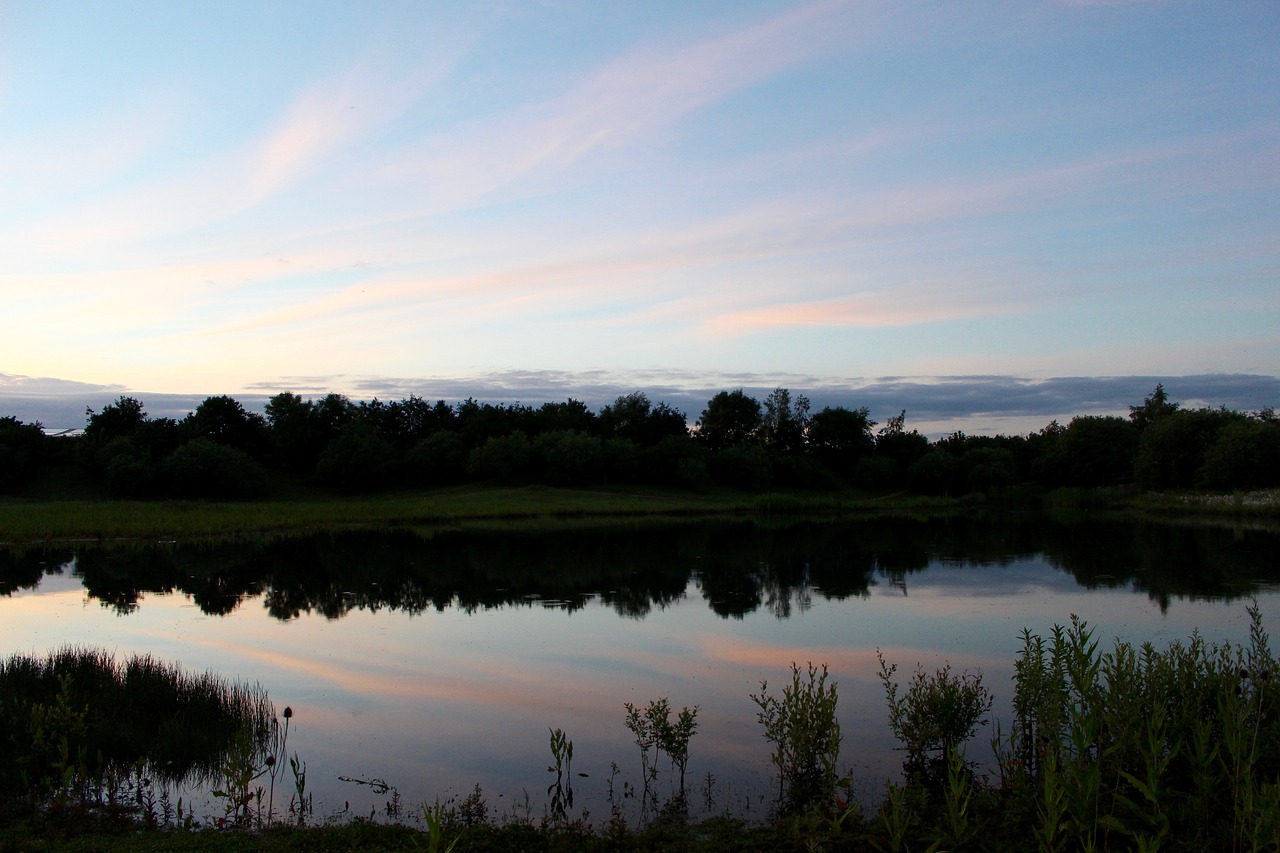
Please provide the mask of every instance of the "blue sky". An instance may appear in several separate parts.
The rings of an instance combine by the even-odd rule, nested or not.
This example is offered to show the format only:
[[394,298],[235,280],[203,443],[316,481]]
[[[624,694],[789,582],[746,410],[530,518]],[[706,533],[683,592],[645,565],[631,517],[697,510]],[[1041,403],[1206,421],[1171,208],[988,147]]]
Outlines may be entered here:
[[[31,400],[75,402],[120,391],[178,401],[192,395],[349,392],[352,396],[601,400],[618,388],[688,401],[694,418],[706,390],[784,386],[835,402],[881,401],[880,419],[947,389],[968,388],[972,410],[921,411],[926,426],[989,431],[1093,411],[1118,382],[1132,404],[1163,379],[1176,400],[1251,409],[1280,404],[1280,6],[1273,2],[875,2],[61,3],[0,1],[0,411],[32,417]],[[1082,389],[1048,408],[1018,409],[1019,388]]]

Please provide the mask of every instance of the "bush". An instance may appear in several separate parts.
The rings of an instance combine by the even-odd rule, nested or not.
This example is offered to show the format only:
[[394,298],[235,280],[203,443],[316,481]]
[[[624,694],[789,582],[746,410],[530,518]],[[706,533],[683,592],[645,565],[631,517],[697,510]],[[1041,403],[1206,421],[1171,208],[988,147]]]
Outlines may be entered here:
[[181,497],[242,499],[260,496],[266,489],[266,477],[261,467],[244,452],[205,438],[197,438],[183,445],[164,461],[162,468],[171,493]]
[[451,431],[440,430],[433,432],[416,443],[407,454],[406,461],[415,478],[422,482],[433,484],[446,484],[460,481],[465,477],[467,466],[467,454],[463,440],[459,435]]
[[604,471],[604,459],[601,441],[596,437],[573,431],[559,430],[539,435],[533,442],[534,452],[542,458],[543,481],[552,485],[580,485],[598,483],[602,480]]
[[827,683],[829,673],[825,663],[820,670],[810,663],[805,678],[797,664],[792,663],[792,683],[783,689],[781,699],[767,693],[767,682],[761,682],[761,692],[750,697],[759,708],[758,720],[765,728],[765,738],[774,744],[772,761],[779,774],[779,803],[783,812],[798,812],[814,805],[825,812],[835,806],[836,766],[842,737],[835,709],[838,699],[836,685]]
[[537,458],[528,437],[522,432],[514,432],[507,435],[489,438],[481,445],[470,452],[467,471],[473,476],[502,483],[525,482],[531,480]]
[[94,462],[101,474],[103,482],[109,494],[119,497],[136,498],[151,496],[159,491],[162,478],[151,452],[138,445],[130,438],[120,437],[108,441],[95,455]]
[[899,685],[892,680],[898,665],[888,665],[877,648],[880,671],[879,676],[884,686],[891,730],[907,751],[906,765],[910,769],[924,769],[932,762],[940,762],[973,736],[979,726],[985,724],[993,702],[992,694],[982,686],[980,673],[953,675],[948,663],[931,675],[918,667],[904,694],[899,696]]
[[0,418],[0,492],[22,485],[32,478],[43,461],[47,439],[40,424],[26,424],[13,417]]
[[395,472],[396,455],[392,446],[371,427],[356,420],[344,427],[338,437],[328,444],[317,462],[316,476],[323,483],[342,492],[372,491],[389,484]]
[[759,491],[769,487],[772,481],[772,468],[768,453],[758,445],[732,446],[713,453],[710,459],[710,468],[712,476],[721,483],[737,488],[752,491]]

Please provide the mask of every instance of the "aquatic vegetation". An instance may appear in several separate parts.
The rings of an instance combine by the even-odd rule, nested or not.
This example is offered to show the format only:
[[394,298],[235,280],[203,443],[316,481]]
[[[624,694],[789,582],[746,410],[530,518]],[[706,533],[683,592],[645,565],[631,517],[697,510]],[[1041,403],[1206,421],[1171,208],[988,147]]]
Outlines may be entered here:
[[749,696],[759,708],[757,719],[765,727],[765,738],[774,745],[772,761],[778,772],[780,806],[783,812],[798,811],[812,804],[824,810],[834,805],[837,778],[836,768],[841,740],[840,725],[836,715],[838,696],[835,682],[828,684],[829,671],[825,663],[820,668],[809,662],[806,675],[793,661],[791,684],[784,687],[780,698],[767,692],[767,682],[761,681],[761,693]]
[[210,781],[218,775],[227,755],[240,748],[242,741],[260,753],[268,743],[274,712],[264,690],[226,681],[211,674],[193,674],[143,655],[120,663],[105,651],[68,647],[46,657],[15,655],[0,663],[0,708],[6,720],[5,736],[0,738],[0,790],[40,790],[51,796],[74,785],[104,784],[105,775],[125,776],[141,767],[151,776],[167,783]]
[[899,696],[899,686],[893,679],[898,664],[888,664],[878,648],[877,657],[880,664],[879,677],[883,685],[889,710],[889,723],[894,736],[903,743],[907,753],[907,770],[923,770],[931,762],[942,766],[986,721],[993,702],[993,696],[982,684],[981,673],[952,674],[949,662],[930,675],[918,666],[903,695]]
[[[672,710],[668,698],[664,697],[651,701],[643,710],[630,703],[623,703],[627,712],[625,724],[635,737],[635,742],[641,751],[643,788],[642,803],[647,807],[657,797],[652,785],[658,773],[657,758],[658,753],[666,754],[678,779],[678,788],[672,794],[678,804],[684,805],[686,796],[685,779],[687,769],[689,741],[697,729],[696,717],[699,710],[698,706],[681,708],[674,722],[670,719]],[[654,754],[650,759],[651,748]]]
[[554,782],[548,787],[547,792],[551,798],[550,807],[550,823],[559,825],[567,822],[567,810],[573,807],[572,769],[573,743],[560,728],[550,730],[550,748],[552,755],[552,763],[547,770],[556,774]]

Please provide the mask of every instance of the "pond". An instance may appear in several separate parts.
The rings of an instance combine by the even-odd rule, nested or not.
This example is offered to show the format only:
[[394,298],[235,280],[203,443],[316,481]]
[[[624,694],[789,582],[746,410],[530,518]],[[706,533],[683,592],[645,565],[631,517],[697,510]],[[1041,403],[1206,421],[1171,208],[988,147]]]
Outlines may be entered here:
[[[776,786],[752,693],[781,690],[793,662],[827,664],[839,690],[842,762],[870,803],[900,768],[878,676],[877,648],[905,680],[917,665],[979,671],[996,696],[994,712],[1008,729],[1012,671],[1024,628],[1044,635],[1076,614],[1095,628],[1105,647],[1113,637],[1164,646],[1198,629],[1208,641],[1247,641],[1247,603],[1256,598],[1271,629],[1280,610],[1280,536],[1273,530],[1027,516],[922,521],[886,518],[765,525],[744,521],[596,525],[568,523],[551,531],[500,527],[386,532],[355,531],[224,543],[87,543],[0,553],[0,653],[43,653],[71,644],[103,648],[121,657],[137,652],[264,687],[278,706],[294,709],[288,748],[306,762],[318,816],[380,814],[438,800],[462,799],[479,783],[491,815],[540,818],[546,809],[550,729],[561,729],[573,743],[574,813],[607,818],[612,803],[636,818],[641,755],[624,723],[625,706],[667,697],[674,708],[698,706],[698,729],[688,748],[691,812],[765,818]],[[990,725],[970,745],[970,758],[988,762]],[[665,765],[657,789],[667,795],[672,781]],[[219,812],[208,801],[198,818]]]

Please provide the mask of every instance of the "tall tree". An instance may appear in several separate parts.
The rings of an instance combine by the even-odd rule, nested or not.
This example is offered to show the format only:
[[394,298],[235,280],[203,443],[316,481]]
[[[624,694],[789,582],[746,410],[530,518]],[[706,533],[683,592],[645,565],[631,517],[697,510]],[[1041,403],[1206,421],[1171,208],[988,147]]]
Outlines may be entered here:
[[769,394],[764,401],[764,411],[760,424],[760,438],[763,445],[772,451],[784,454],[800,453],[804,447],[804,437],[809,425],[809,401],[804,395],[798,395],[793,406],[790,390],[779,387]]
[[1145,398],[1141,406],[1130,406],[1130,421],[1142,431],[1159,419],[1179,410],[1179,403],[1168,403],[1168,396],[1161,382],[1157,384],[1152,394]]
[[750,443],[755,440],[761,423],[762,416],[760,403],[740,389],[731,392],[721,391],[712,397],[699,418],[697,436],[709,449],[718,450]]
[[858,461],[873,452],[875,448],[875,439],[872,430],[875,425],[866,406],[852,411],[843,407],[827,407],[812,416],[807,434],[808,446],[815,457],[831,471],[842,476],[849,476]]

